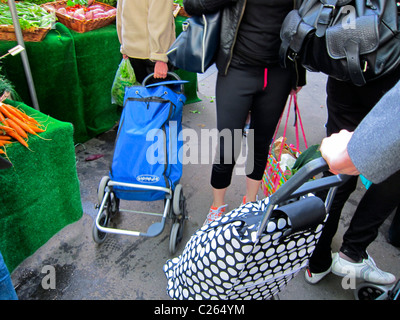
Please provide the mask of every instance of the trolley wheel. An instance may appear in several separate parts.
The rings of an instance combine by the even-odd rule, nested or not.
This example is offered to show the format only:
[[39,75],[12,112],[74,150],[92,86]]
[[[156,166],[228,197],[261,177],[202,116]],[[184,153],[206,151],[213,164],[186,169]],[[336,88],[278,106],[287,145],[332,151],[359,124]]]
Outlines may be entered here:
[[183,189],[181,184],[178,184],[175,189],[173,197],[173,211],[176,216],[180,216],[185,210],[185,199],[183,193]]
[[387,293],[388,290],[387,290],[385,286],[376,285],[371,283],[361,283],[361,284],[357,286],[356,290],[354,291],[354,295],[356,300],[375,300]]
[[107,213],[109,214],[110,218],[111,219],[116,216],[119,212],[119,209],[120,199],[116,197],[114,192],[110,192],[109,196],[109,200],[107,202]]
[[100,181],[97,191],[98,200],[98,204],[101,205],[105,193],[105,189],[107,185],[107,184],[110,179],[108,176],[103,176]]
[[178,239],[179,231],[180,227],[180,223],[178,222],[173,223],[173,224],[171,228],[169,242],[169,250],[170,254],[175,254],[179,242]]
[[171,228],[170,235],[169,250],[171,254],[175,254],[177,247],[182,240],[183,238],[184,228],[186,220],[187,219],[186,214],[185,205],[182,207],[184,208],[180,217],[173,220],[173,223]]
[[175,219],[175,216],[173,212],[173,208],[172,199],[169,199],[165,198],[164,201],[164,208],[166,207],[167,203],[167,201],[170,201],[169,210],[167,214],[167,217],[171,219]]
[[[101,244],[105,241],[107,234],[108,233],[103,232],[98,229],[96,225],[96,221],[94,221],[92,229],[92,235],[93,239],[96,243]],[[109,220],[108,218],[108,214],[103,211],[100,216],[99,223],[102,227],[107,227],[108,225]]]

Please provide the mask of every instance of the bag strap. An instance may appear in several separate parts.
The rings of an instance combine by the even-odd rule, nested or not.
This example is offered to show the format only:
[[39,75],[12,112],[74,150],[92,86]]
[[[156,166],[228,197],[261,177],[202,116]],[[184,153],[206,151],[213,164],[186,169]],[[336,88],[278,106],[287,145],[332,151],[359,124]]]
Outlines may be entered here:
[[359,43],[351,39],[350,39],[345,43],[344,47],[346,54],[347,61],[349,74],[351,79],[354,84],[358,86],[362,86],[366,84],[366,81],[362,73],[362,71],[360,67],[361,63],[360,62],[360,50]]
[[336,5],[338,1],[339,0],[320,0],[322,4],[323,5],[317,22],[316,29],[316,36],[319,37],[323,37],[330,23],[335,9],[336,9]]
[[[296,149],[299,150],[300,141],[299,137],[298,128],[298,120],[299,120],[302,133],[306,149],[308,148],[306,137],[300,113],[298,106],[297,100],[297,96],[295,93],[294,95],[290,95],[289,103],[288,104],[288,108],[285,125],[283,135],[284,139],[286,136],[287,129],[291,106],[293,104],[295,112],[295,125],[294,123],[296,130]],[[277,134],[282,120],[285,109],[284,109],[279,120],[273,137],[272,144],[276,139]],[[282,143],[280,149],[279,155],[277,158],[278,161],[280,161],[283,149],[284,143]],[[270,152],[271,154],[271,148],[270,150],[269,154]]]
[[293,61],[297,60],[299,56],[298,55],[302,49],[303,43],[308,35],[315,30],[314,26],[311,26],[303,22],[298,10],[292,10],[286,17],[282,25],[280,33],[281,40],[282,40],[279,51],[280,64],[284,67],[287,67],[286,59]]
[[299,137],[298,130],[297,119],[299,120],[300,126],[302,132],[303,138],[305,144],[305,148],[308,149],[308,146],[306,137],[302,121],[301,117],[300,112],[297,101],[297,95],[294,95],[293,97],[294,101],[294,105],[296,117],[296,124],[295,122],[296,130],[296,138],[297,148],[299,151]]

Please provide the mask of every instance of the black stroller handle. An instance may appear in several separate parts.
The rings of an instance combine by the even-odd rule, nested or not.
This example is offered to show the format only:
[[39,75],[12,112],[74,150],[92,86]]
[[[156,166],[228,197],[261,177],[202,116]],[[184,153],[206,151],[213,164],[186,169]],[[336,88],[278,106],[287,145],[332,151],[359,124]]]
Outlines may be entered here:
[[[273,194],[269,198],[269,202],[266,209],[257,234],[258,238],[265,228],[268,222],[268,220],[275,206],[288,200],[300,197],[309,193],[331,188],[334,189],[332,194],[328,195],[328,201],[331,201],[334,195],[335,188],[341,185],[348,180],[350,176],[340,174],[309,181],[312,178],[316,175],[325,171],[329,170],[329,166],[324,159],[321,157],[311,161],[305,165],[294,175],[287,181]],[[329,208],[330,204],[325,207]]]

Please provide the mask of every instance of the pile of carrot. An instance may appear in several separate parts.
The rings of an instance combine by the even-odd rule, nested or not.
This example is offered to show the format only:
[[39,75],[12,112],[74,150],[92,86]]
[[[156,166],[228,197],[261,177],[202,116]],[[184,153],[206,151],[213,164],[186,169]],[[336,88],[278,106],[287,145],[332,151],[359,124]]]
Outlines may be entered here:
[[14,142],[17,142],[29,149],[28,140],[30,134],[37,135],[41,132],[45,132],[45,128],[35,119],[31,117],[26,114],[21,110],[16,107],[0,102],[0,154],[5,154],[5,146]]

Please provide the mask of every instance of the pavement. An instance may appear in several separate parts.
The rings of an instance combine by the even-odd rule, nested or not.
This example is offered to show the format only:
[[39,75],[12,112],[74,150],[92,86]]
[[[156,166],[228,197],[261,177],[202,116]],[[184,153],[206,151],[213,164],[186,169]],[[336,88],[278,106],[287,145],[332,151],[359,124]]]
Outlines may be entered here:
[[[22,262],[12,273],[12,279],[20,300],[169,300],[166,291],[167,281],[162,269],[166,260],[172,258],[169,252],[169,244],[170,222],[166,227],[162,234],[153,238],[109,234],[103,244],[99,245],[92,240],[92,225],[97,213],[97,189],[101,178],[107,174],[112,160],[112,154],[116,133],[116,127],[76,147],[77,168],[84,214],[80,220],[67,226],[54,236],[31,256]],[[195,160],[184,165],[181,183],[185,194],[189,218],[185,226],[184,237],[174,256],[178,256],[191,235],[202,225],[211,203],[211,191],[209,183],[212,161],[212,150],[202,150]],[[317,73],[308,73],[308,83],[299,94],[298,100],[308,145],[319,144],[325,134],[326,111],[325,75]],[[198,84],[199,96],[202,101],[184,106],[182,127],[192,129],[200,138],[202,130],[215,128],[215,88],[216,72],[213,66],[204,75],[199,75]],[[285,288],[279,295],[281,300],[354,300],[354,290],[345,288],[340,277],[330,274],[317,285],[308,285],[304,279],[304,273],[302,270]],[[367,250],[382,270],[388,271],[400,278],[400,250],[388,244],[386,239],[392,216],[382,225],[378,237]],[[338,232],[333,241],[333,250],[337,251],[344,233],[359,200],[365,190],[360,183],[344,208]],[[113,226],[145,231],[147,225],[152,223],[154,218],[139,214],[121,214],[112,221]],[[245,189],[244,176],[239,174],[234,177],[226,198],[231,210],[240,205]],[[162,212],[164,203],[130,201],[129,206],[145,211]],[[46,276],[50,267],[55,273],[54,286],[49,288]],[[290,127],[287,135],[290,142],[295,143],[294,128]],[[93,161],[85,161],[86,157],[102,153],[103,157]],[[281,136],[283,124],[278,132]],[[197,143],[191,140],[187,143]],[[304,149],[303,142],[300,149]]]

